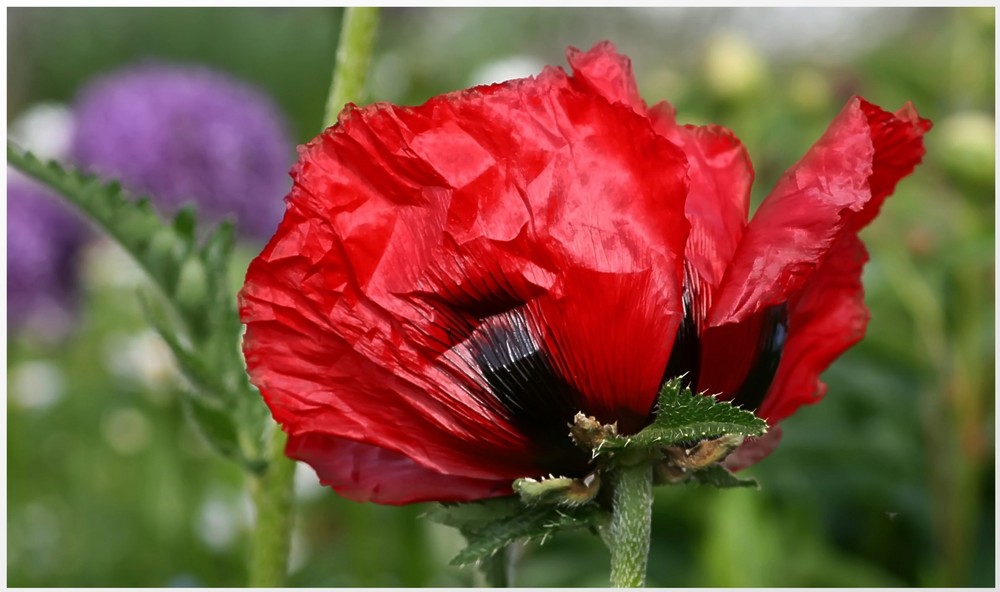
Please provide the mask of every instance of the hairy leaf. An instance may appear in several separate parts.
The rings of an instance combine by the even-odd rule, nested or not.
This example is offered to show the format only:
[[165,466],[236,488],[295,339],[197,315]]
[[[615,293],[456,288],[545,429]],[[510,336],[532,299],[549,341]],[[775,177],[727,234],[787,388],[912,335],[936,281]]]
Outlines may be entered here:
[[473,531],[502,517],[509,516],[519,511],[524,507],[516,496],[510,496],[463,503],[448,503],[436,504],[423,515],[427,518],[438,523],[457,528],[464,533]]
[[675,378],[664,384],[657,401],[656,418],[650,425],[632,436],[611,436],[605,439],[595,452],[620,451],[629,448],[648,448],[659,447],[724,435],[755,436],[764,434],[768,427],[765,421],[750,412],[734,407],[730,403],[717,401],[712,397],[696,394],[682,384],[680,378]]
[[539,539],[543,542],[558,531],[599,525],[603,513],[594,503],[570,509],[549,505],[525,508],[514,514],[491,521],[478,528],[463,533],[468,542],[468,546],[450,562],[454,565],[465,565],[485,559],[500,551],[507,545],[516,541],[527,541]]
[[169,346],[194,389],[195,412],[188,413],[199,429],[224,454],[249,466],[256,462],[243,457],[236,443],[241,440],[232,430],[247,430],[246,441],[259,443],[268,417],[247,378],[239,345],[242,332],[228,271],[235,242],[232,224],[222,223],[199,242],[195,210],[189,207],[181,209],[169,223],[152,209],[148,198],[131,199],[116,182],[108,182],[52,161],[45,163],[8,141],[7,148],[8,163],[56,192],[119,243],[145,271],[159,291],[161,298],[145,292],[140,293],[144,308],[151,323]]
[[759,489],[759,485],[756,479],[750,478],[741,478],[735,475],[720,464],[715,464],[703,469],[696,471],[691,474],[691,480],[703,485],[709,485],[721,488],[750,488]]

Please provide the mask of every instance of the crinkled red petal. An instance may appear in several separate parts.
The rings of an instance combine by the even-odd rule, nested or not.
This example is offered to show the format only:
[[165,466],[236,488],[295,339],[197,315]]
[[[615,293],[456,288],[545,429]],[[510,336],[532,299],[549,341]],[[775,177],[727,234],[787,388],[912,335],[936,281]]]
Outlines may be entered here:
[[929,120],[921,118],[910,102],[894,114],[885,111],[861,98],[860,105],[868,120],[875,152],[872,175],[869,180],[871,199],[864,209],[852,217],[852,227],[857,230],[869,224],[877,215],[886,197],[892,194],[897,183],[903,178],[909,175],[921,161],[925,152],[922,137],[931,129],[932,124]]
[[640,96],[629,58],[619,53],[612,42],[604,41],[596,44],[587,52],[582,52],[574,47],[567,48],[566,57],[573,71],[573,83],[581,89],[604,98],[611,102],[620,102],[633,108],[638,114],[646,115],[646,104]]
[[772,425],[791,415],[800,405],[818,402],[825,393],[827,386],[818,379],[829,365],[864,336],[869,314],[863,300],[862,269],[868,258],[863,244],[853,232],[845,232],[835,243],[819,269],[814,273],[801,291],[792,297],[788,304],[788,336],[776,375],[766,398],[758,414]]
[[747,223],[750,194],[754,173],[746,149],[730,130],[717,125],[699,126],[677,124],[674,107],[664,101],[649,109],[639,94],[629,58],[618,53],[611,42],[601,42],[585,53],[571,47],[566,54],[572,68],[574,83],[611,101],[626,104],[652,121],[655,130],[680,148],[686,155],[690,185],[685,210],[691,228],[685,251],[687,262],[695,272],[693,289],[696,296],[696,323],[700,326],[711,305],[712,297],[733,257]]
[[740,242],[747,224],[751,186],[755,175],[746,149],[730,130],[716,125],[698,126],[677,124],[673,107],[664,102],[654,106],[650,113],[656,130],[683,150],[688,160],[690,185],[684,212],[692,227],[684,253],[687,263],[695,273],[689,279],[695,299],[692,314],[698,328],[703,326],[716,292]]
[[[463,345],[486,318],[524,305],[539,328],[567,322],[555,305],[592,313],[576,323],[597,323],[588,331],[565,330],[545,342],[567,376],[579,381],[584,406],[638,413],[652,404],[651,376],[664,365],[680,315],[679,296],[683,246],[688,227],[682,211],[687,186],[684,155],[629,109],[574,88],[562,72],[548,68],[540,77],[445,95],[413,109],[382,105],[345,111],[339,123],[303,149],[286,215],[272,241],[250,267],[241,297],[241,316],[247,328],[244,346],[250,374],[280,423],[294,439],[313,433],[385,449],[357,470],[374,472],[334,486],[377,481],[378,459],[403,457],[432,473],[487,482],[537,473],[531,441],[518,431]],[[611,366],[609,376],[588,365],[601,353],[590,340],[623,343],[651,327],[662,329],[662,340],[629,366],[629,376]],[[389,490],[409,484],[384,482],[381,499],[406,498]],[[614,315],[615,325],[598,317],[628,305],[639,311]]]
[[908,174],[923,156],[922,137],[930,123],[919,118],[911,107],[906,107],[897,115],[888,114],[856,97],[851,100],[822,137],[798,163],[785,174],[751,220],[723,280],[709,315],[710,326],[738,322],[763,308],[784,302],[808,280],[842,232],[854,232],[871,218],[884,199],[902,177]]
[[858,100],[854,98],[839,115],[825,133],[796,166],[786,172],[750,222],[719,289],[709,319],[711,326],[737,322],[763,308],[783,302],[806,281],[816,268],[845,224],[845,217],[852,211],[860,211],[871,197],[868,184],[874,154],[869,127]]

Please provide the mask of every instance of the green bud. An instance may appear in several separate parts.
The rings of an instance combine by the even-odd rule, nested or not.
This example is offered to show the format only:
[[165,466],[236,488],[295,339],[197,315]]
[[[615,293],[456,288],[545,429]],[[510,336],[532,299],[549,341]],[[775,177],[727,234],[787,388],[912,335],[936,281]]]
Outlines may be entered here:
[[992,186],[995,176],[995,118],[989,113],[973,111],[964,111],[949,116],[936,125],[935,135],[928,139],[935,142],[941,163],[949,173],[962,180]]
[[183,255],[184,245],[173,229],[169,227],[164,227],[155,231],[149,241],[145,254],[142,258],[153,275],[164,280],[165,285],[170,285],[176,280],[178,272],[177,263]]
[[187,313],[201,309],[205,307],[208,294],[208,276],[204,265],[198,257],[192,256],[186,259],[181,268],[174,294],[175,300],[181,309]]
[[788,94],[791,103],[801,111],[808,113],[818,113],[827,108],[831,102],[833,94],[829,80],[819,70],[811,68],[800,68],[793,73],[789,79]]

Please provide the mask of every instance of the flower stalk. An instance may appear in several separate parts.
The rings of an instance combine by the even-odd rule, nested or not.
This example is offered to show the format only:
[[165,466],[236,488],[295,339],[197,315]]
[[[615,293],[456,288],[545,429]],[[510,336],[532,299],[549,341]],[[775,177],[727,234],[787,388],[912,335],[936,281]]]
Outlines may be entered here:
[[336,56],[335,70],[325,110],[324,127],[335,125],[339,113],[346,103],[363,100],[379,17],[379,7],[347,7],[344,12],[342,28]]
[[514,582],[517,564],[523,551],[523,546],[516,542],[507,545],[496,554],[482,561],[481,570],[485,584],[489,587],[515,587]]
[[605,537],[611,553],[611,569],[610,582],[613,587],[642,587],[645,583],[646,568],[650,548],[652,493],[652,466],[646,463],[641,463],[635,466],[622,466],[612,473],[613,488],[613,506],[611,522]]
[[284,455],[286,434],[275,425],[269,438],[265,452],[269,461],[268,466],[262,473],[250,476],[250,488],[256,514],[250,545],[250,555],[248,569],[248,583],[250,587],[283,587],[285,578],[290,545],[294,496],[294,481],[295,463]]

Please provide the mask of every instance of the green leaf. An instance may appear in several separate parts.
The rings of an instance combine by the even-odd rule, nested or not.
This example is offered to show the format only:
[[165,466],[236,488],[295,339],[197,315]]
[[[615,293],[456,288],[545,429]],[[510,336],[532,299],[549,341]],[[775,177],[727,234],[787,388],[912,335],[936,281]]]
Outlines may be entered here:
[[713,464],[706,468],[696,471],[691,474],[691,479],[702,485],[709,485],[721,488],[750,488],[759,489],[759,485],[756,479],[750,478],[742,478],[738,477],[720,464]]
[[224,456],[231,457],[241,456],[238,431],[232,420],[223,410],[212,406],[194,396],[184,396],[182,400],[182,405],[189,418],[209,445]]
[[514,514],[496,519],[481,526],[463,533],[468,542],[468,546],[451,561],[451,565],[467,565],[490,557],[514,541],[527,541],[539,539],[543,542],[558,531],[599,525],[605,513],[595,504],[588,504],[571,509],[550,505],[526,508]]
[[474,531],[499,518],[511,515],[520,511],[524,507],[516,496],[510,496],[465,503],[448,503],[435,505],[425,513],[424,517],[438,523],[457,528],[464,533]]
[[[234,244],[234,229],[231,223],[220,224],[199,246],[196,215],[192,208],[182,208],[169,223],[154,211],[147,197],[134,199],[125,193],[117,182],[106,182],[55,162],[44,163],[7,141],[8,163],[56,192],[119,243],[142,267],[158,290],[159,298],[147,293],[141,294],[147,317],[171,349],[203,405],[216,406],[239,433],[237,440],[260,448],[269,419],[261,400],[248,381],[240,348],[242,332],[229,272]],[[209,437],[226,456],[239,460],[224,422],[218,417],[210,421]],[[192,414],[196,421],[207,416],[201,412]]]
[[148,290],[139,290],[138,297],[147,319],[171,350],[182,372],[192,385],[198,387],[198,392],[203,397],[221,402],[225,388],[220,385],[219,380],[211,367],[207,365],[199,354],[191,348],[190,342],[179,333],[170,313],[153,297]]
[[734,407],[728,402],[720,402],[709,396],[695,394],[688,388],[683,386],[680,377],[667,381],[658,396],[656,417],[652,424],[632,436],[613,436],[606,438],[595,452],[620,451],[629,448],[649,448],[665,446],[728,434],[742,436],[758,436],[764,434],[768,427],[766,422],[751,412]]
[[450,562],[454,565],[467,565],[490,557],[515,541],[543,540],[561,530],[596,526],[606,519],[606,514],[594,503],[569,508],[551,505],[525,507],[515,495],[467,503],[439,504],[430,509],[424,516],[436,522],[457,528],[467,540],[467,547]]

